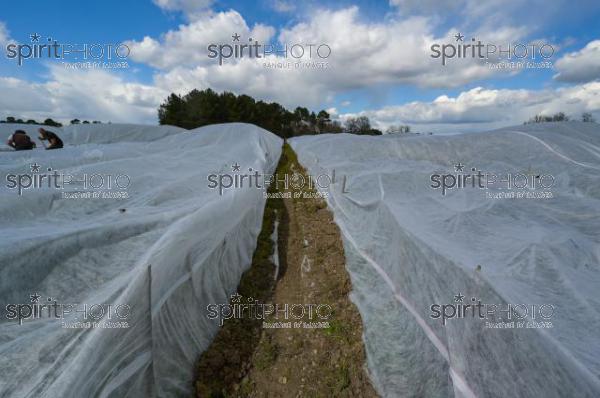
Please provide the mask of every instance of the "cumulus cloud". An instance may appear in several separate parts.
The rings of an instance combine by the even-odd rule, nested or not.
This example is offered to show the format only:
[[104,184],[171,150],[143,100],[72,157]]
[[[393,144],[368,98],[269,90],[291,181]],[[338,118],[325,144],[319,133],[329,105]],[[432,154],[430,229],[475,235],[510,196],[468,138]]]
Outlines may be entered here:
[[147,123],[156,121],[156,111],[158,106],[168,93],[157,87],[128,82],[113,74],[103,70],[70,70],[57,65],[50,66],[49,79],[43,83],[34,83],[10,77],[0,77],[0,108],[4,117],[9,115],[43,120],[48,117],[64,120],[74,118],[119,122]]
[[[335,10],[321,10],[306,20],[281,30],[276,38],[274,27],[258,24],[250,28],[242,16],[234,10],[206,15],[195,21],[182,25],[158,38],[146,37],[142,40],[126,42],[131,50],[131,59],[156,67],[155,82],[161,89],[182,93],[193,88],[207,88],[247,93],[268,100],[277,101],[289,107],[300,105],[314,107],[323,106],[340,91],[373,87],[378,85],[405,84],[423,87],[455,87],[507,71],[490,68],[472,59],[454,59],[444,67],[437,60],[430,57],[432,43],[449,41],[450,31],[437,39],[432,31],[432,21],[426,17],[417,16],[400,19],[387,19],[380,22],[369,22],[362,20],[358,6]],[[211,44],[231,44],[234,32],[246,40],[250,37],[260,42],[273,44],[280,48],[297,44],[304,46],[325,44],[331,48],[331,55],[325,59],[313,58],[313,60],[328,62],[328,69],[275,69],[263,67],[263,62],[296,60],[292,58],[272,57],[267,59],[245,58],[235,60],[229,57],[227,64],[220,66],[208,56],[207,46]],[[524,33],[522,28],[505,27],[491,32],[481,32],[491,39],[517,38]]]
[[556,80],[570,82],[586,82],[598,79],[600,78],[600,40],[595,40],[587,44],[582,50],[567,54],[561,58],[555,63],[555,67],[558,72],[554,77]]
[[[171,92],[182,94],[196,88],[248,94],[267,101],[276,101],[291,109],[299,105],[312,108],[333,107],[336,95],[352,90],[405,86],[445,88],[466,86],[498,74],[513,74],[519,71],[491,69],[483,63],[470,59],[453,59],[444,67],[439,60],[430,57],[432,43],[448,43],[459,29],[453,26],[441,34],[434,29],[439,25],[438,17],[392,14],[380,21],[374,22],[363,19],[358,6],[310,13],[306,19],[276,31],[273,27],[261,24],[251,26],[237,11],[195,13],[195,18],[160,36],[126,42],[131,50],[130,59],[154,67],[153,85],[133,83],[108,71],[74,71],[51,67],[49,80],[41,85],[10,78],[0,79],[0,91],[8,93],[0,102],[0,108],[20,115],[19,108],[44,113],[117,121],[132,121],[155,122],[157,105]],[[365,112],[379,127],[398,122],[428,125],[485,125],[518,123],[539,112],[557,110],[596,111],[597,87],[585,85],[555,92],[551,90],[491,90],[480,88],[465,91],[455,97],[442,96],[430,102],[414,102]],[[234,32],[246,40],[250,37],[262,43],[285,45],[327,44],[331,49],[327,69],[264,68],[263,62],[286,61],[281,57],[230,59],[222,66],[208,56],[207,46],[211,44],[231,44]],[[471,29],[471,34],[488,42],[505,43],[525,39],[532,32],[526,27],[518,27],[508,23],[488,26],[481,24]],[[588,64],[596,59],[591,56],[597,53],[597,41],[580,51],[564,57],[557,64],[559,80],[567,78],[574,69],[573,64]],[[199,3],[182,0],[154,0],[164,10],[177,10],[191,14],[210,5],[209,1]],[[482,15],[491,10],[475,4],[469,12]],[[398,2],[400,7],[410,6],[410,0]],[[0,41],[5,31],[0,23]],[[342,108],[350,104],[343,102],[338,105]]]
[[338,108],[332,107],[327,109],[326,110],[326,111],[329,115],[333,117],[337,117],[339,113],[337,109]]
[[328,59],[333,69],[338,71],[328,83],[333,90],[367,87],[377,84],[386,83],[412,84],[423,87],[455,87],[465,83],[484,78],[496,73],[481,63],[477,63],[470,59],[457,59],[442,68],[439,61],[430,57],[432,43],[448,41],[449,34],[436,38],[432,31],[432,21],[426,17],[410,17],[402,19],[391,19],[376,23],[362,22],[358,7],[354,7],[333,11],[328,10],[318,13],[310,20],[283,30],[279,36],[281,42],[296,42],[327,43],[332,49],[332,54]]
[[275,32],[274,28],[259,24],[250,29],[243,18],[237,11],[231,10],[226,12],[222,12],[211,15],[206,15],[188,24],[180,25],[178,29],[169,31],[158,40],[147,36],[141,41],[129,41],[125,42],[130,48],[130,56],[133,60],[150,65],[156,68],[166,70],[183,66],[193,67],[212,64],[213,60],[207,57],[207,47],[212,43],[223,44],[232,43],[232,35],[236,33],[245,38],[252,38],[261,42],[266,42],[270,41]]
[[[336,108],[329,108],[328,113],[342,120],[355,116],[368,116],[376,127],[383,129],[392,124],[411,124],[416,131],[457,131],[482,130],[509,125],[517,125],[537,114],[551,114],[561,111],[576,117],[585,111],[600,115],[600,82],[591,82],[585,84],[562,88],[541,90],[509,89],[494,90],[478,87],[462,92],[455,97],[443,95],[429,102],[418,101],[357,113],[340,114]],[[53,65],[50,69],[50,79],[44,83],[33,83],[10,77],[0,77],[0,91],[5,94],[0,99],[1,117],[12,116],[44,120],[47,116],[68,121],[71,117],[118,122],[152,123],[156,121],[156,109],[169,93],[162,85],[173,86],[176,82],[157,81],[154,86],[127,82],[111,73],[100,70],[69,70]],[[259,79],[248,84],[248,80],[232,82],[227,78],[233,74],[227,68],[243,67],[235,64],[224,67],[220,76],[207,77],[201,68],[186,72],[192,75],[177,73],[177,77],[185,77],[178,84],[184,85],[191,80],[213,87],[217,84],[237,84],[240,90],[248,89],[268,95],[270,82]],[[311,95],[311,90],[301,91],[299,95]],[[294,93],[296,90],[281,90],[288,93]],[[289,94],[291,102],[296,94]],[[162,79],[169,77],[167,73]]]
[[52,94],[44,84],[31,83],[26,81],[11,77],[0,77],[0,92],[4,93],[0,97],[0,108],[7,114],[2,116],[10,115],[15,116],[38,114],[52,111],[52,104],[51,102]]
[[160,88],[178,93],[185,93],[195,88],[199,89],[210,88],[217,91],[229,91],[248,94],[267,101],[276,101],[289,108],[293,108],[299,105],[314,107],[332,100],[333,96],[319,79],[311,80],[300,71],[281,69],[264,69],[260,62],[242,62],[220,66],[187,68],[176,68],[168,72],[157,74],[155,78],[155,84]]
[[340,116],[341,120],[355,116],[367,116],[381,129],[393,124],[412,124],[418,126],[417,130],[433,129],[437,131],[444,130],[480,130],[509,125],[517,125],[538,114],[550,115],[561,111],[578,118],[582,112],[600,113],[600,81],[585,84],[566,88],[540,90],[508,89],[494,90],[478,87],[462,92],[455,97],[443,95],[430,102],[417,101],[395,106],[388,106],[377,110],[367,111],[356,114],[344,114]]

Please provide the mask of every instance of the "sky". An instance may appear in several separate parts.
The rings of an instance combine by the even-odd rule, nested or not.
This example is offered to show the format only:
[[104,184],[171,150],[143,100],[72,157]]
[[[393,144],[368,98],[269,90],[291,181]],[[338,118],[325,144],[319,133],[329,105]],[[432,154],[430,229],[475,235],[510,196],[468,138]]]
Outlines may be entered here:
[[[478,131],[519,124],[537,114],[551,114],[562,111],[576,119],[587,111],[600,118],[600,2],[589,0],[504,0],[496,2],[473,0],[299,1],[285,0],[160,0],[83,2],[76,0],[52,2],[7,2],[0,15],[0,119],[9,116],[27,119],[68,121],[74,118],[129,123],[157,124],[157,108],[170,93],[184,94],[195,88],[248,94],[257,99],[278,102],[290,109],[303,105],[316,112],[324,109],[341,122],[349,117],[368,116],[373,125],[384,130],[391,125],[408,124],[415,131],[451,132]],[[46,56],[23,58],[20,66],[15,54],[16,48],[24,55],[37,44],[55,41],[63,47],[103,49],[99,64],[85,66],[75,52],[61,58]],[[259,54],[263,57],[225,58],[221,65],[208,49],[246,44],[250,38],[264,49],[296,48],[296,53]],[[492,49],[505,49],[504,54],[491,53],[485,58],[470,56],[437,58],[432,46],[444,47],[448,54],[469,43],[481,43],[486,54]],[[122,58],[108,58],[108,48],[120,47]],[[301,48],[305,55],[295,59]]]

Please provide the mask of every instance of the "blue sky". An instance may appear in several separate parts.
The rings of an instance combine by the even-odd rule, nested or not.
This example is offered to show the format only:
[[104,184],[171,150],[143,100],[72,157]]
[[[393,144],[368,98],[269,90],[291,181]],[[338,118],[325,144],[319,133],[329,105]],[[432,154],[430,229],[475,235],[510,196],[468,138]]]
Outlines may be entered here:
[[[0,21],[0,44],[31,43],[29,35],[35,33],[67,43],[128,43],[132,51],[127,69],[68,71],[55,60],[30,60],[20,67],[4,55],[0,61],[0,88],[14,91],[18,101],[0,100],[0,116],[41,117],[45,114],[64,119],[72,117],[151,123],[156,123],[155,108],[168,92],[184,93],[190,89],[211,87],[218,91],[246,92],[256,98],[277,101],[290,108],[300,105],[316,110],[327,109],[339,119],[365,113],[381,128],[396,123],[406,123],[446,129],[460,124],[466,130],[510,122],[511,118],[491,111],[495,101],[506,105],[511,95],[521,98],[521,107],[530,112],[550,112],[563,106],[570,112],[598,111],[595,95],[600,59],[596,44],[600,37],[600,5],[592,1],[555,1],[550,8],[545,1],[506,0],[495,4],[468,0],[445,1],[427,0],[356,1],[346,0],[305,1],[301,6],[289,0],[234,1],[230,0],[169,0],[81,2],[69,0],[53,3],[10,2],[4,5]],[[332,52],[327,71],[272,71],[247,60],[232,61],[230,67],[218,68],[206,56],[209,39],[229,44],[235,29],[244,37],[254,34],[266,43],[298,42],[316,40],[332,45]],[[435,64],[428,49],[431,43],[451,43],[454,31],[493,44],[541,42],[551,44],[555,51],[552,68],[493,72],[470,60],[458,60],[448,68]],[[482,123],[474,114],[487,115],[487,123]],[[94,98],[93,91],[105,99],[101,102]],[[574,95],[579,106],[571,106]]]

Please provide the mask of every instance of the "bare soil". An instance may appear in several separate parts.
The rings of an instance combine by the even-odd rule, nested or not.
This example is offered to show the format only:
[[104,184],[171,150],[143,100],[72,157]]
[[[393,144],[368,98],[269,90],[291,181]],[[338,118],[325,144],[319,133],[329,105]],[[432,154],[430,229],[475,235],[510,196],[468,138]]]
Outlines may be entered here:
[[[314,191],[304,187],[300,189],[289,189],[292,198],[268,199],[261,232],[251,268],[243,275],[238,292],[245,297],[252,297],[262,302],[283,305],[304,304],[321,305],[320,315],[327,315],[332,309],[331,316],[320,318],[314,311],[311,318],[306,312],[302,319],[283,319],[282,313],[265,319],[227,319],[210,347],[199,359],[196,389],[199,397],[377,397],[366,372],[364,347],[362,340],[362,322],[357,309],[348,297],[352,285],[345,268],[345,258],[340,233],[326,204]],[[278,175],[298,173],[306,174],[290,147],[286,144],[277,171]],[[270,238],[276,219],[278,227],[278,248],[279,268],[277,280],[274,279],[275,265],[269,260],[274,248]],[[293,327],[269,328],[264,326],[278,322]],[[272,185],[270,193],[278,191]]]

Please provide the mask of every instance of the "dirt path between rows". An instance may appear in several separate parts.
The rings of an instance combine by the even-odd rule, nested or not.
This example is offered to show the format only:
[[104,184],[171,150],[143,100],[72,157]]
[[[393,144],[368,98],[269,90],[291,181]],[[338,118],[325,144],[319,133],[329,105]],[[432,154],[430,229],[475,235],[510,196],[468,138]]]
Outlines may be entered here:
[[[263,226],[251,267],[242,277],[238,291],[241,296],[240,302],[257,300],[261,303],[278,304],[278,315],[272,314],[265,319],[227,319],[211,345],[199,360],[196,387],[197,397],[377,397],[366,373],[364,346],[362,340],[362,324],[359,312],[347,296],[352,287],[345,268],[345,259],[340,233],[324,200],[306,186],[299,189],[277,189],[272,185],[269,192],[271,196],[285,196],[278,199],[268,199],[263,220]],[[277,172],[279,177],[296,173],[306,174],[290,147],[286,143]],[[274,247],[271,236],[277,225],[278,268],[274,265],[271,257]],[[286,318],[285,303],[288,310]]]

